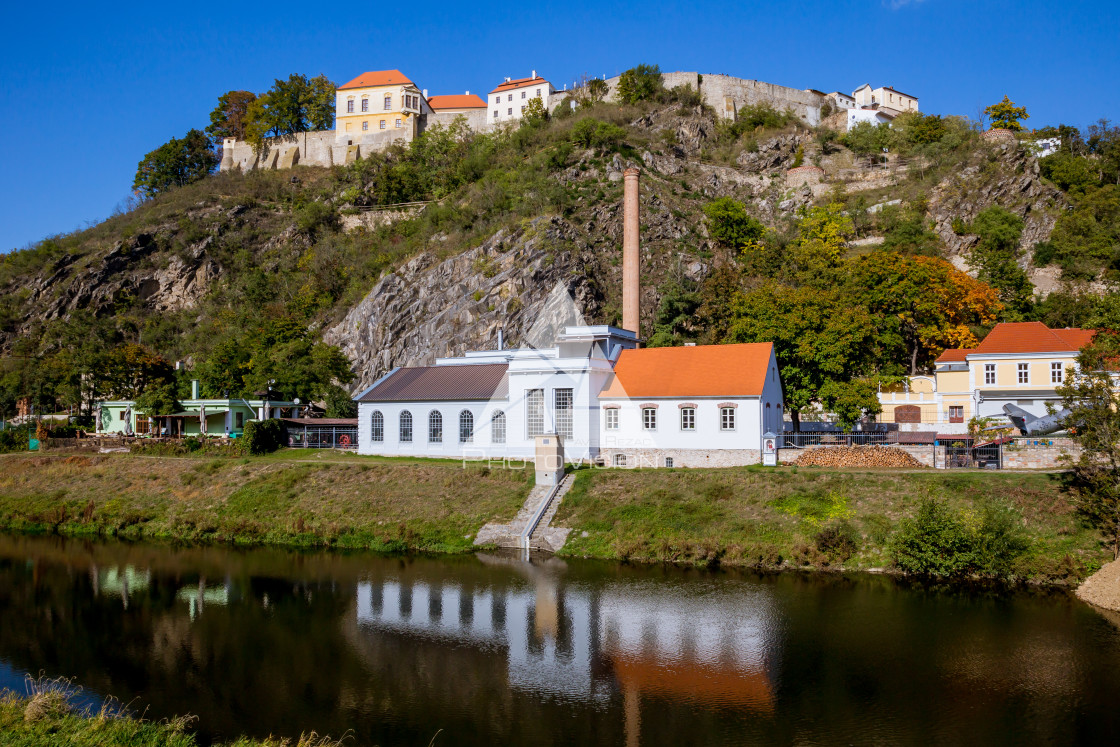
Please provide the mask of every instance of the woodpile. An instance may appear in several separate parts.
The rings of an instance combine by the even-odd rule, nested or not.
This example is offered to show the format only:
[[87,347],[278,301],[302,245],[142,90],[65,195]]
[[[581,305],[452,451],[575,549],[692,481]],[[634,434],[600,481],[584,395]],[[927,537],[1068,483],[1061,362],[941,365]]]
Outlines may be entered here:
[[804,451],[792,463],[801,466],[809,466],[839,468],[921,468],[926,466],[907,452],[897,448],[871,445],[871,446],[824,447]]

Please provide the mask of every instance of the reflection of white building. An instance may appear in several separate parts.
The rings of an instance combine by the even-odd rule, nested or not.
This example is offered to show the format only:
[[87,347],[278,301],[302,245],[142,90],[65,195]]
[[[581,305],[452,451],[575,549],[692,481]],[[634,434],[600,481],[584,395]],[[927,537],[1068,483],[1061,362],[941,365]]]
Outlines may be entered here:
[[766,587],[722,581],[717,584],[690,584],[688,589],[660,584],[615,584],[601,591],[566,585],[526,564],[534,584],[471,588],[387,579],[359,583],[356,598],[356,615],[360,628],[457,642],[467,646],[505,649],[510,684],[518,689],[561,697],[604,698],[617,691],[682,697],[768,712],[774,701],[769,676],[778,643],[775,605]]

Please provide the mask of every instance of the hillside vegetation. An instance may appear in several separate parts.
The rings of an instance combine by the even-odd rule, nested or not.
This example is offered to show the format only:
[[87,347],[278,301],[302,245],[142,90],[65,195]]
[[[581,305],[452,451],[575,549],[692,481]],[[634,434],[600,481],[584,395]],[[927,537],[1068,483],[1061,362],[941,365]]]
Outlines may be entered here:
[[[641,90],[620,106],[587,98],[580,107],[529,117],[519,128],[476,134],[461,126],[434,127],[414,142],[342,167],[217,174],[157,195],[89,229],[49,239],[0,259],[0,414],[11,414],[16,398],[29,395],[43,410],[79,405],[86,413],[100,397],[135,397],[151,386],[171,380],[185,397],[187,378],[200,377],[205,395],[240,394],[267,389],[346,410],[347,391],[393,365],[412,363],[408,347],[433,350],[417,331],[432,320],[407,289],[375,302],[397,308],[403,321],[393,359],[366,354],[370,343],[336,332],[330,345],[322,340],[385,277],[424,257],[408,280],[452,295],[438,263],[475,251],[467,271],[479,280],[493,277],[509,254],[533,245],[534,269],[511,282],[500,307],[478,290],[463,294],[464,317],[485,321],[446,336],[441,353],[482,346],[496,324],[515,345],[533,320],[532,307],[559,276],[589,321],[616,323],[620,317],[621,170],[631,164],[643,166],[643,335],[654,345],[763,339],[777,342],[794,412],[824,404],[849,420],[868,405],[875,381],[924,371],[942,348],[970,344],[997,320],[1038,318],[1052,324],[1120,324],[1116,297],[1109,293],[1120,221],[1114,180],[1114,130],[1104,125],[1087,138],[1065,132],[1070,151],[1039,162],[1024,144],[988,146],[969,123],[957,118],[908,116],[892,129],[860,128],[842,137],[829,129],[810,130],[790,115],[764,106],[744,108],[733,122],[718,119],[691,89]],[[823,185],[791,187],[785,170],[814,163],[824,169]],[[371,207],[425,201],[424,209],[378,220]],[[1038,303],[1032,282],[1051,293]],[[793,343],[819,340],[804,350]]]

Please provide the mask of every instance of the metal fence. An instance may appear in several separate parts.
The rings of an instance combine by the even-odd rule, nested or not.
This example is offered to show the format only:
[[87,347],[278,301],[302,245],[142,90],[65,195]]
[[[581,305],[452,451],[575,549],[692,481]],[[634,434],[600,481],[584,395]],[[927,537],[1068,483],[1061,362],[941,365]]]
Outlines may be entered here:
[[357,428],[344,426],[311,426],[301,429],[289,428],[289,446],[296,448],[329,448],[348,449],[357,448],[358,443]]
[[982,446],[973,447],[967,446],[947,446],[945,450],[945,465],[946,469],[961,468],[984,469],[1002,469],[1002,444],[987,444]]
[[824,446],[847,446],[889,444],[898,444],[898,431],[838,432],[806,431],[808,432],[785,432],[779,438],[780,448],[800,448]]

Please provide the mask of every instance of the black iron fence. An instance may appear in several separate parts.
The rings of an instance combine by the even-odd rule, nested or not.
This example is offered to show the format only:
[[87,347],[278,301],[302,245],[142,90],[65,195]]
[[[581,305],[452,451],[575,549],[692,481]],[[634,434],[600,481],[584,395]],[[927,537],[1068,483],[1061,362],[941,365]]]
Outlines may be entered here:
[[899,444],[899,431],[861,431],[848,433],[838,432],[804,431],[802,432],[785,432],[779,438],[780,448],[801,448],[827,446],[851,446],[889,444]]
[[949,469],[958,468],[985,469],[1002,469],[1002,444],[995,443],[978,446],[947,446],[945,450],[945,468]]
[[289,428],[289,446],[296,448],[323,448],[356,449],[358,444],[357,427],[339,426],[309,426],[305,428]]

